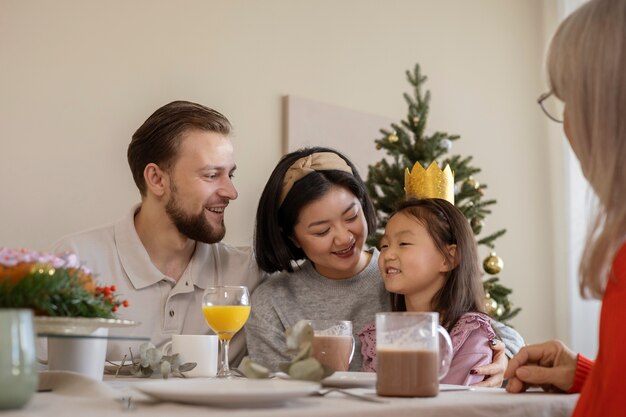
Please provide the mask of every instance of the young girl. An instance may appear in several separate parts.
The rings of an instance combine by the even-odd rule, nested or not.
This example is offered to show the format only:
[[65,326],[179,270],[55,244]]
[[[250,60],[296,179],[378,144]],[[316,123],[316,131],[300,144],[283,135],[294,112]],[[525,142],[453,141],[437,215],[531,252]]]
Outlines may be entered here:
[[[472,231],[465,217],[455,206],[443,199],[410,199],[401,203],[390,218],[380,243],[379,267],[387,290],[391,293],[393,311],[439,312],[441,324],[450,334],[453,346],[453,357],[449,371],[442,383],[469,385],[480,382],[484,376],[476,374],[475,367],[491,363],[492,353],[489,344],[496,336],[491,326],[489,317],[483,313],[484,293],[480,275],[476,245]],[[363,345],[364,371],[376,371],[375,327],[372,323],[359,335]]]

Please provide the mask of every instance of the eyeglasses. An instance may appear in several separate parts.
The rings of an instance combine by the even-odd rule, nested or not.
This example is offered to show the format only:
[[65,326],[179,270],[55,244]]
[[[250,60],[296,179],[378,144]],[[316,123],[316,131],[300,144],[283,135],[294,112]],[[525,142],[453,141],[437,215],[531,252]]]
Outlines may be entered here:
[[[554,95],[552,90],[542,94],[537,100],[537,102],[540,106],[542,110],[548,118],[555,122],[559,123],[563,123],[563,103]],[[559,117],[554,116],[556,113]],[[552,100],[548,100],[548,99],[552,97]]]

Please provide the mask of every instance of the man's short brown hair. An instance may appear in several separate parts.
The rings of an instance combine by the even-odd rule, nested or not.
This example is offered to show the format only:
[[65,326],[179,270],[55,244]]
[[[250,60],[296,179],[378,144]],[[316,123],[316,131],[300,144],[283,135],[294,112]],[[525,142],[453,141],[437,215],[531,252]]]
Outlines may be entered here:
[[218,133],[226,136],[230,133],[231,125],[227,118],[217,111],[196,103],[185,101],[175,101],[161,107],[150,116],[134,134],[128,148],[127,157],[134,180],[142,196],[146,195],[147,189],[143,174],[145,167],[150,163],[154,163],[163,169],[168,169],[176,159],[182,135],[191,130],[200,130]]

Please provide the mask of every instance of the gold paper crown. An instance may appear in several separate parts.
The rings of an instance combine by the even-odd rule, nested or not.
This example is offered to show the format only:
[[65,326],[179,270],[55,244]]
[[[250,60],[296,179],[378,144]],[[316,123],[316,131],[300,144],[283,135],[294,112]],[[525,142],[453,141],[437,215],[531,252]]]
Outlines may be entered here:
[[434,160],[428,168],[424,169],[419,162],[416,162],[410,173],[408,168],[405,169],[405,191],[406,197],[413,197],[421,199],[428,198],[436,198],[445,199],[454,205],[454,178],[450,167],[448,164],[442,171]]

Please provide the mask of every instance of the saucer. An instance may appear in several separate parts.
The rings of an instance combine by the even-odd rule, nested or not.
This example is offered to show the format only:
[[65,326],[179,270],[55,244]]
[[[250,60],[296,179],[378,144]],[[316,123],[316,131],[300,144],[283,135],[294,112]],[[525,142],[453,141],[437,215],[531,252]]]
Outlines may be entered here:
[[60,317],[36,316],[34,318],[35,332],[39,335],[67,335],[88,336],[97,329],[102,327],[109,328],[131,327],[141,324],[135,321],[118,319],[95,318],[77,317]]
[[[347,388],[374,388],[376,385],[376,373],[372,372],[341,372],[337,371],[330,376],[322,380],[322,385],[326,387]],[[446,384],[439,384],[439,391],[460,391],[473,390],[473,388],[469,386]]]
[[376,373],[372,372],[347,372],[337,371],[328,377],[322,380],[322,385],[326,387],[349,388],[368,388],[376,386]]

